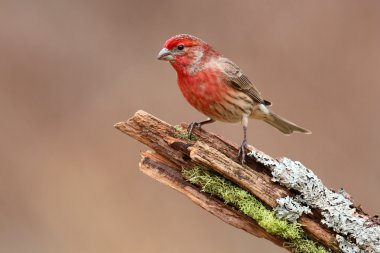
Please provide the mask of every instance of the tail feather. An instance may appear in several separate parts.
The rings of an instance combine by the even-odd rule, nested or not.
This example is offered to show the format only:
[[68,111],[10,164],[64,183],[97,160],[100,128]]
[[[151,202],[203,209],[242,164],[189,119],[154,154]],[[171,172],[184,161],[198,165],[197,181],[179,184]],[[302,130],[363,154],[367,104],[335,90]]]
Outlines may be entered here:
[[294,132],[298,132],[307,134],[311,134],[311,131],[310,131],[299,126],[287,120],[272,112],[269,112],[263,120],[267,123],[271,125],[279,130],[285,134],[290,134]]

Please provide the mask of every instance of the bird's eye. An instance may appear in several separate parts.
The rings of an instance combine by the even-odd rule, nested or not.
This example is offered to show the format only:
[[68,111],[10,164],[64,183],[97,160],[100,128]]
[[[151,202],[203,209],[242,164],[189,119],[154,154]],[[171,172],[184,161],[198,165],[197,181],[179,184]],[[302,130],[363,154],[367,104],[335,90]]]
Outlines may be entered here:
[[179,50],[183,50],[184,49],[184,45],[181,44],[177,46],[178,51]]

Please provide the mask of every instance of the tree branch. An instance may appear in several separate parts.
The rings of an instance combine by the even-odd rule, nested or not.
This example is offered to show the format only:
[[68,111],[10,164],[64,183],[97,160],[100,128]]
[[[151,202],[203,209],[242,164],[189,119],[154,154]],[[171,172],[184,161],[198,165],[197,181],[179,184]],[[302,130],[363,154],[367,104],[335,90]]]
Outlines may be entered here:
[[[300,210],[306,206],[312,210],[312,214],[300,214],[297,220],[302,227],[307,237],[322,245],[333,252],[356,252],[361,249],[367,252],[378,252],[380,231],[378,222],[364,213],[355,209],[353,216],[362,218],[373,228],[369,232],[374,233],[376,237],[355,238],[350,231],[346,233],[344,229],[326,225],[321,222],[326,221],[324,206],[319,206],[314,203],[306,201],[299,196],[300,189],[294,189],[285,182],[281,181],[281,175],[277,179],[273,176],[278,170],[287,165],[278,159],[274,159],[251,147],[251,156],[247,157],[247,164],[242,166],[236,158],[237,150],[237,145],[207,131],[195,129],[194,131],[197,141],[189,140],[185,134],[186,124],[176,128],[162,121],[143,111],[139,111],[128,121],[115,124],[116,128],[152,148],[156,153],[146,152],[142,153],[142,160],[139,167],[144,173],[161,182],[181,192],[187,196],[195,203],[229,224],[246,231],[258,237],[265,238],[282,247],[287,240],[265,230],[255,221],[231,206],[224,204],[221,200],[201,191],[201,187],[185,181],[181,170],[190,170],[197,166],[216,172],[251,194],[270,210],[274,209],[286,214],[282,217],[290,217],[288,208],[283,207],[295,206]],[[297,251],[297,248],[286,248],[291,251]],[[301,198],[300,204],[293,200]],[[272,181],[278,180],[281,184]]]
[[140,163],[140,170],[147,175],[168,186],[182,193],[192,200],[193,202],[227,223],[231,225],[244,230],[247,232],[260,238],[264,238],[271,241],[280,247],[284,244],[284,240],[281,239],[269,234],[262,228],[256,222],[235,209],[225,204],[220,200],[205,193],[200,192],[198,187],[187,182],[177,168],[173,168],[173,164],[168,160],[156,153],[148,152],[142,152],[142,159]]

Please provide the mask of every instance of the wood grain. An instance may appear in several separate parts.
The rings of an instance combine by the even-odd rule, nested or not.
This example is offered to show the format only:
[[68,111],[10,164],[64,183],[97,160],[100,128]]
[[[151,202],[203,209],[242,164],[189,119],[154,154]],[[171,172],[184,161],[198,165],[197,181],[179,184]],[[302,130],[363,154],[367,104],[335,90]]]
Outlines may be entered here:
[[[157,154],[143,153],[143,159],[140,165],[141,170],[146,174],[158,180],[183,193],[196,203],[226,222],[247,231],[247,227],[238,222],[236,217],[243,218],[246,225],[247,217],[233,215],[226,216],[222,213],[232,212],[230,207],[223,205],[226,210],[221,210],[222,206],[216,204],[218,200],[199,192],[198,188],[185,182],[179,172],[183,169],[190,169],[197,165],[213,170],[247,190],[269,207],[273,209],[277,204],[276,199],[288,195],[292,195],[291,191],[271,181],[270,172],[260,164],[248,157],[246,165],[241,165],[237,159],[237,145],[217,135],[202,129],[195,129],[194,133],[197,138],[197,142],[178,138],[177,130],[173,126],[143,111],[139,111],[125,122],[116,123],[115,127],[124,133],[152,148]],[[308,236],[310,238],[330,249],[334,252],[340,252],[335,236],[335,233],[320,223],[320,217],[304,215],[298,219]],[[281,240],[272,238],[269,234],[255,227],[256,232],[251,231],[254,225],[250,225],[250,233],[269,240],[279,245]],[[182,132],[187,128],[187,124],[182,124]],[[233,222],[229,222],[232,216],[236,218]],[[213,207],[206,204],[211,202]],[[220,209],[217,213],[215,209]]]

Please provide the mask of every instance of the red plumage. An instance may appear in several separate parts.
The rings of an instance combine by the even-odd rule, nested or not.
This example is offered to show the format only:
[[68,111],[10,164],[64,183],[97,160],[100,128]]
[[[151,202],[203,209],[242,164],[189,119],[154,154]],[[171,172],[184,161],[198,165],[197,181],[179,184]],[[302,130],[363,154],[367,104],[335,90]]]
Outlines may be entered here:
[[164,47],[158,55],[158,59],[169,61],[177,73],[178,79],[178,84],[182,93],[188,102],[199,111],[211,118],[206,121],[191,124],[189,135],[191,133],[193,126],[200,126],[217,120],[227,122],[242,122],[244,131],[244,139],[239,152],[244,163],[246,143],[246,131],[248,123],[248,118],[254,118],[263,120],[286,134],[290,134],[294,131],[305,133],[310,133],[309,131],[298,126],[293,123],[282,118],[271,111],[268,107],[271,103],[263,99],[260,93],[256,88],[242,72],[237,65],[225,57],[202,40],[194,36],[183,34],[172,37],[164,43]]

